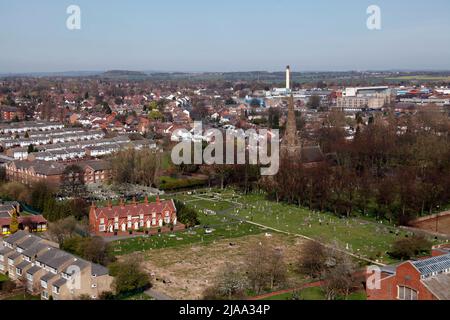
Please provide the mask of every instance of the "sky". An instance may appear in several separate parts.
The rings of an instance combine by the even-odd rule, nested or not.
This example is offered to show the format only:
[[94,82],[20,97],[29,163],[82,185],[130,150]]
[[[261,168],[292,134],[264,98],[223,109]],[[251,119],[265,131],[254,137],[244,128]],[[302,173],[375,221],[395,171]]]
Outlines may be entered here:
[[[147,71],[181,71],[194,72],[217,71],[282,71],[288,63],[294,71],[397,70],[401,69],[420,70],[450,70],[450,1],[446,0],[307,0],[121,0],[0,0],[0,73],[80,71],[121,69]],[[67,9],[71,5],[78,5],[81,10],[81,30],[70,30],[66,27]],[[369,5],[378,5],[381,10],[381,30],[368,30],[366,22],[370,15],[366,12]]]

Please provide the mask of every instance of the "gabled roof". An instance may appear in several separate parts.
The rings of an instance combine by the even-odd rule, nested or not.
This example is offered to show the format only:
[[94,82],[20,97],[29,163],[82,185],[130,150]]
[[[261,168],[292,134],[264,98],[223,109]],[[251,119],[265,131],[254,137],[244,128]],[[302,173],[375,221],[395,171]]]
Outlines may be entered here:
[[47,282],[53,278],[57,276],[57,275],[54,274],[49,272],[49,273],[44,274],[40,279],[42,281]]
[[48,251],[43,254],[39,256],[38,256],[36,260],[52,268],[57,269],[59,268],[67,262],[72,259],[73,256],[61,250],[53,248],[50,248]]
[[46,161],[40,160],[29,161],[27,160],[17,160],[13,162],[13,163],[17,169],[22,170],[29,169],[27,170],[33,171],[37,174],[46,176],[57,175],[61,175],[64,171],[65,165],[60,163],[54,162],[50,163]]
[[441,273],[447,270],[450,270],[450,254],[446,254],[448,255],[443,255],[422,260],[412,262],[412,265],[419,271],[422,276],[427,277],[433,275],[433,273]]
[[149,203],[130,204],[106,207],[95,208],[95,213],[96,217],[103,215],[110,219],[115,217],[124,218],[128,217],[128,215],[137,216],[142,213],[142,214],[161,213],[165,210],[176,212],[175,206],[172,200],[166,200],[164,201]]
[[38,242],[40,243],[36,243],[31,247],[23,252],[22,254],[26,256],[31,258],[35,257],[38,253],[46,249],[49,245],[43,242]]
[[73,273],[73,270],[69,270],[69,269],[71,266],[75,266],[79,268],[82,270],[88,266],[89,266],[89,262],[85,261],[85,260],[73,257],[73,261],[72,261],[70,266],[66,268],[65,269],[63,272],[70,275]]
[[22,230],[20,230],[18,231],[12,235],[8,237],[3,240],[4,241],[9,244],[14,244],[18,241],[19,241],[23,238],[25,238],[28,234],[28,233]]
[[26,250],[32,247],[39,242],[43,240],[42,239],[36,236],[29,234],[25,237],[26,238],[21,239],[20,243],[17,244],[17,247],[23,250]]
[[17,252],[13,252],[12,254],[8,256],[8,259],[14,260],[20,257],[21,255],[21,254]]
[[434,294],[439,300],[450,300],[450,274],[441,274],[437,276],[436,276],[423,280],[424,285]]
[[39,271],[42,270],[41,268],[37,266],[34,266],[30,268],[27,272],[28,274],[33,275]]
[[23,261],[17,265],[16,268],[17,268],[22,270],[29,266],[31,266],[31,263],[30,263],[26,261]]
[[5,255],[13,251],[12,249],[5,247],[4,248],[1,244],[0,246],[0,255]]
[[60,288],[67,282],[64,278],[60,278],[54,282],[53,285],[55,287]]

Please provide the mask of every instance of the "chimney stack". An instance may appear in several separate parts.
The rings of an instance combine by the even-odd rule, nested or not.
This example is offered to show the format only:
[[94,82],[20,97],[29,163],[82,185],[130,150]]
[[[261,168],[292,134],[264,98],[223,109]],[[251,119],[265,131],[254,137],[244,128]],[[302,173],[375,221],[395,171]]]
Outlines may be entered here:
[[291,86],[290,83],[291,79],[290,79],[291,77],[290,72],[290,68],[289,64],[286,68],[286,89],[289,90],[290,90]]

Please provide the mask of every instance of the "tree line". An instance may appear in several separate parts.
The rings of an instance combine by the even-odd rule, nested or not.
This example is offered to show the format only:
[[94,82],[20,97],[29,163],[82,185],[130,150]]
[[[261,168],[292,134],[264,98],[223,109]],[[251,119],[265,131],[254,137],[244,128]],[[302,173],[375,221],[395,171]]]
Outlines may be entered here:
[[349,216],[356,213],[375,217],[379,219],[386,219],[399,224],[406,224],[418,216],[431,213],[450,203],[450,142],[449,137],[450,121],[446,115],[434,112],[421,112],[416,115],[407,116],[400,118],[389,116],[375,118],[366,125],[358,125],[354,140],[347,140],[344,130],[338,127],[323,125],[316,137],[325,153],[332,155],[334,162],[326,161],[309,169],[300,163],[289,158],[282,158],[279,172],[275,177],[261,180],[260,185],[272,199],[307,207],[313,210],[329,211],[339,215]]

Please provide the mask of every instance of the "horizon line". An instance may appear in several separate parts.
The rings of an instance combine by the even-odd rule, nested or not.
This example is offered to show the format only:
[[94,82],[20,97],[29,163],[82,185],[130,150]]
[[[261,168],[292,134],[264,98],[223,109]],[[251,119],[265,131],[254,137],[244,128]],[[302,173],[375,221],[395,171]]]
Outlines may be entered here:
[[[161,73],[174,74],[178,73],[193,74],[236,73],[255,73],[259,72],[270,73],[284,73],[286,70],[243,70],[223,71],[219,70],[211,71],[201,71],[161,70],[130,69],[123,68],[125,69],[115,68],[117,69],[87,70],[76,70],[54,71],[22,71],[6,72],[0,73],[0,76],[14,76],[40,74],[56,74],[79,73],[103,73],[115,71],[126,72],[138,72],[150,74]],[[400,69],[350,69],[334,70],[330,69],[316,70],[304,70],[300,71],[291,69],[291,73],[345,73],[356,72],[360,73],[369,72],[371,73],[380,72],[450,72],[450,68],[430,68],[416,69],[402,68]]]

